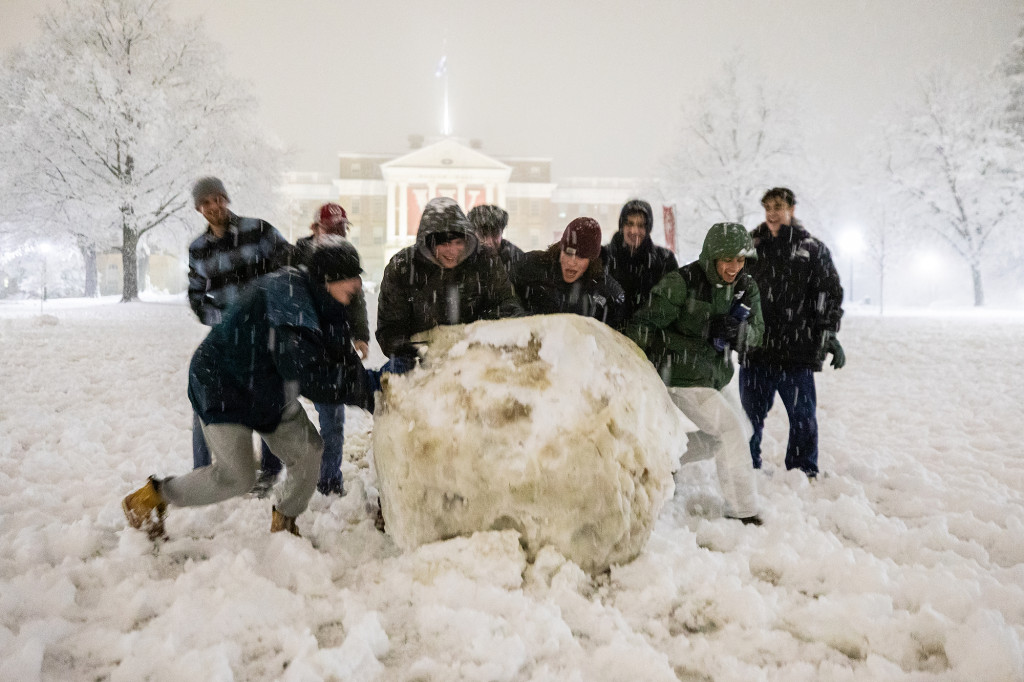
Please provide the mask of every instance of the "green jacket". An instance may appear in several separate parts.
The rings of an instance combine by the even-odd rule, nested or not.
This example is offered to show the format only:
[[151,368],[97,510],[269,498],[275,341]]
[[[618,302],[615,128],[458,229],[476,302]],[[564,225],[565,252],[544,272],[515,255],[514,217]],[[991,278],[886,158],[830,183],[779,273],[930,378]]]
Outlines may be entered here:
[[[644,350],[658,369],[667,385],[673,387],[711,387],[719,390],[729,383],[734,373],[731,350],[743,351],[760,343],[764,328],[758,288],[752,277],[742,270],[732,284],[725,283],[717,273],[714,260],[742,255],[749,257],[753,249],[749,236],[740,224],[724,223],[713,226],[709,232],[698,260],[669,273],[653,288],[650,302],[635,314],[624,333]],[[750,307],[750,316],[741,324],[737,348],[726,348],[725,352],[716,350],[707,332],[711,317],[729,314],[735,301]]]

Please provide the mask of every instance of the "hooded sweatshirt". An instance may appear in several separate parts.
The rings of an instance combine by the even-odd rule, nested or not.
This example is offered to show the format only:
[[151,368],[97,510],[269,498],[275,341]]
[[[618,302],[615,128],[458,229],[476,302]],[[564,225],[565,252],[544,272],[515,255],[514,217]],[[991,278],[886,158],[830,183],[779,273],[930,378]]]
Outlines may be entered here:
[[[499,258],[481,249],[474,229],[455,201],[448,198],[436,198],[427,203],[420,221],[415,244],[395,253],[385,269],[379,294],[376,337],[383,352],[389,356],[411,354],[410,341],[412,336],[440,325],[465,324],[479,320],[521,316],[525,313],[514,293],[507,274]],[[454,268],[445,269],[434,256],[432,240],[442,233],[453,233],[465,239],[466,247],[461,260]]]
[[709,321],[715,316],[727,315],[736,301],[750,307],[750,316],[741,324],[737,351],[760,343],[763,330],[759,291],[754,280],[742,269],[732,283],[725,283],[717,272],[715,260],[742,256],[749,258],[756,257],[752,242],[744,227],[735,223],[720,223],[712,226],[706,236],[700,256],[697,260],[668,274],[653,288],[649,304],[637,312],[625,333],[643,349],[658,368],[666,384],[673,387],[710,387],[720,390],[731,381],[734,370],[729,347],[724,351],[716,350],[708,334]]
[[[619,227],[609,243],[602,248],[602,256],[608,274],[619,283],[625,294],[625,304],[624,315],[627,320],[639,309],[645,306],[650,299],[650,291],[667,273],[677,269],[678,265],[674,254],[667,248],[655,245],[650,236],[653,223],[653,212],[649,203],[642,200],[631,200],[622,207],[619,218]],[[624,241],[623,228],[629,215],[640,212],[645,218],[646,234],[644,239],[635,250],[630,249]]]

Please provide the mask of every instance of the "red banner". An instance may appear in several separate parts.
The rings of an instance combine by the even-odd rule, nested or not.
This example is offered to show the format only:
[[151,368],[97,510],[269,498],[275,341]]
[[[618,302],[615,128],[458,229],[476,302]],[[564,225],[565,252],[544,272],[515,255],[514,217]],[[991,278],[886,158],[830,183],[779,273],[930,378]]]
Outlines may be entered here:
[[675,244],[676,226],[674,206],[670,205],[663,205],[663,220],[666,246],[674,253],[675,251]]

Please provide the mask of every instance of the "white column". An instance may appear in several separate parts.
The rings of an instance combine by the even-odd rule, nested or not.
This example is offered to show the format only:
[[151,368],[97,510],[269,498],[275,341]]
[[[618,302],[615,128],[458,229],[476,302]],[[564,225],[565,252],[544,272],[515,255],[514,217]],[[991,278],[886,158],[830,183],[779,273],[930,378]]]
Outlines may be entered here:
[[389,181],[386,188],[386,223],[385,242],[390,241],[393,234],[396,234],[396,215],[397,205],[395,192],[397,188],[393,181]]
[[485,186],[485,204],[494,204],[495,187],[493,183],[487,183]]
[[407,230],[408,222],[408,183],[399,181],[398,186],[399,195],[398,200],[399,209],[398,220],[399,224],[394,237],[404,236]]
[[459,182],[456,189],[457,195],[457,202],[464,212],[467,210],[466,203],[466,198],[465,194],[466,186],[465,182]]

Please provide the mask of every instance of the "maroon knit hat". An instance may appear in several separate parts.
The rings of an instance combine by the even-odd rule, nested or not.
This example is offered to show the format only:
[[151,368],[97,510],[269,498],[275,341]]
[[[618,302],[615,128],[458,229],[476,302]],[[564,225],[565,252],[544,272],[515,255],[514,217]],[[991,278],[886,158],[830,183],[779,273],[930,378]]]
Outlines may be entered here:
[[347,215],[343,207],[335,203],[326,203],[319,209],[317,222],[324,233],[330,234],[334,234],[345,237],[347,230]]
[[599,223],[591,217],[579,217],[570,222],[563,233],[560,242],[562,250],[571,255],[592,260],[600,256],[601,250],[601,229]]

